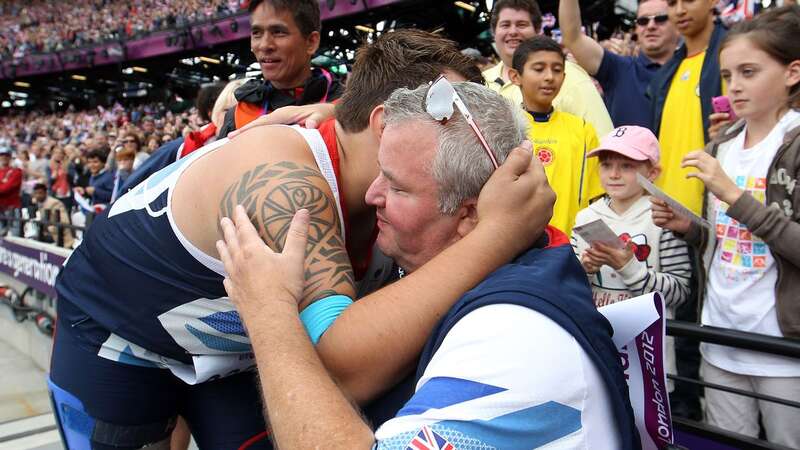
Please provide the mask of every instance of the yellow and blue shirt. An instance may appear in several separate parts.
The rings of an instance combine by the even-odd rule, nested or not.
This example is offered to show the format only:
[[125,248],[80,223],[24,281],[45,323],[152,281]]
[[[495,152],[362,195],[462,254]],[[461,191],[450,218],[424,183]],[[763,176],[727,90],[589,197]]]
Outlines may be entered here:
[[697,171],[694,167],[681,168],[681,161],[688,152],[704,149],[705,143],[704,138],[703,119],[700,96],[700,77],[706,52],[704,51],[696,55],[687,57],[682,61],[673,78],[665,101],[659,131],[660,154],[662,171],[655,184],[665,191],[665,192],[698,215],[702,212],[704,185],[699,179],[687,179],[686,174]]
[[549,182],[557,196],[552,218],[550,224],[570,236],[578,212],[589,205],[589,200],[599,196],[604,192],[599,179],[597,158],[586,158],[586,154],[598,146],[598,139],[594,127],[582,118],[556,109],[550,114],[529,113],[525,116],[529,119],[529,139],[532,143],[535,156],[542,162]]

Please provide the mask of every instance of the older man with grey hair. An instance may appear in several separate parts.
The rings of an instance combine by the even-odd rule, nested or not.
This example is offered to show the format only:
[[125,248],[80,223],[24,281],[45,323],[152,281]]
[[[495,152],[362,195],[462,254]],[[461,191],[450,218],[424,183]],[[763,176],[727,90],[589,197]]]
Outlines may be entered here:
[[[576,448],[635,449],[639,444],[622,371],[608,322],[595,310],[587,281],[565,235],[550,227],[539,242],[463,296],[443,318],[429,338],[415,371],[365,411],[378,430],[374,433],[328,375],[305,336],[295,311],[253,321],[244,316],[253,345],[271,349],[269,360],[258,360],[263,391],[277,448],[395,449]],[[429,260],[460,239],[466,239],[479,221],[478,194],[495,168],[526,135],[525,124],[510,103],[486,87],[467,82],[451,84],[441,77],[429,86],[396,90],[383,105],[384,126],[378,158],[380,172],[366,194],[366,202],[376,207],[380,232],[376,244],[411,277]],[[241,244],[255,241],[245,214],[223,223],[226,241],[221,253],[229,274],[226,289],[237,304],[252,302],[297,303],[302,281],[308,214],[299,212],[282,253]],[[255,273],[274,274],[260,298],[248,298],[241,286]],[[302,409],[300,398],[314,398],[314,408]]]

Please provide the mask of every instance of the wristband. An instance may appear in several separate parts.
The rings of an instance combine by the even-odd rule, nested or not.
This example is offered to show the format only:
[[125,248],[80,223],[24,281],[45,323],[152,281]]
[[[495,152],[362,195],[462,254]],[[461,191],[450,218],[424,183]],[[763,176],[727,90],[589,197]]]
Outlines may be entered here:
[[333,295],[319,300],[311,304],[302,311],[299,316],[313,344],[316,345],[321,337],[345,309],[354,302],[346,295]]

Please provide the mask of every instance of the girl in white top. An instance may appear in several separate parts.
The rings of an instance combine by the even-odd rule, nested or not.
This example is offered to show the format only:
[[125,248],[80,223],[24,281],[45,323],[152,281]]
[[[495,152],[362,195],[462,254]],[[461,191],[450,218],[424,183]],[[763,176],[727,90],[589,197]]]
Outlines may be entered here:
[[[797,274],[798,264],[790,249],[800,232],[796,213],[798,198],[793,193],[799,166],[791,167],[800,146],[790,140],[800,126],[800,113],[795,109],[800,95],[800,48],[795,41],[800,32],[800,7],[777,8],[732,29],[720,47],[720,72],[727,85],[734,112],[741,120],[722,133],[706,151],[688,152],[682,163],[682,167],[695,167],[697,171],[688,175],[704,182],[707,192],[705,214],[713,228],[705,231],[678,215],[661,202],[654,201],[653,222],[685,236],[691,244],[705,244],[702,324],[781,337],[795,329],[797,308],[787,304],[797,302],[796,291],[787,296],[785,288]],[[703,343],[701,374],[706,381],[800,402],[800,360]],[[706,388],[706,419],[715,426],[754,437],[759,435],[759,411],[769,441],[800,449],[800,409]]]

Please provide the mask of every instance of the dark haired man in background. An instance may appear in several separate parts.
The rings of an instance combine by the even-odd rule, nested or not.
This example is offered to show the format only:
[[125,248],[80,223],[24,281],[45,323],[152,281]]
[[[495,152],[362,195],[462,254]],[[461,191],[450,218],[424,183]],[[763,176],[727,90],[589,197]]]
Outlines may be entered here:
[[288,1],[284,0],[251,0],[248,6],[251,25],[251,49],[261,70],[263,79],[251,80],[236,91],[237,106],[229,110],[218,136],[223,137],[258,117],[283,106],[312,104],[331,101],[342,95],[343,87],[336,77],[324,68],[311,68],[311,60],[319,46],[321,25],[319,3],[313,0]]

